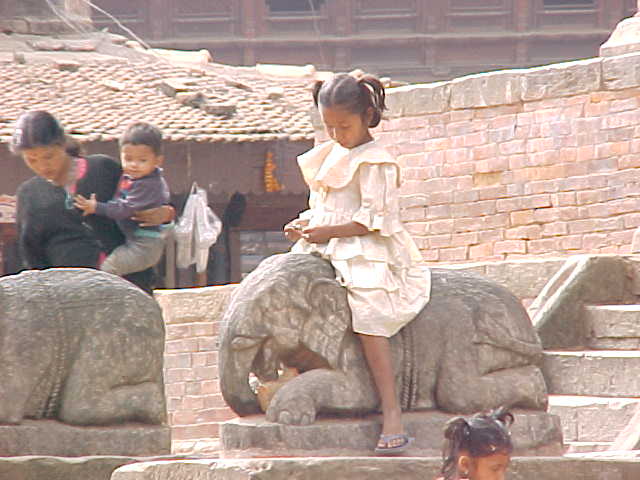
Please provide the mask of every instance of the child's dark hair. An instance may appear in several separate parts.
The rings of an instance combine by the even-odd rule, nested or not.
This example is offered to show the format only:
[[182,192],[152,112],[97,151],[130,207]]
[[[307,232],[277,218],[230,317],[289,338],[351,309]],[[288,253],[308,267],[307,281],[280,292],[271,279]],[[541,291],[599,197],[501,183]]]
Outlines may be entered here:
[[444,430],[445,441],[443,451],[443,465],[441,471],[445,480],[451,480],[456,478],[457,464],[461,452],[465,452],[471,457],[485,457],[497,453],[511,454],[513,447],[509,429],[514,420],[513,416],[505,407],[501,407],[488,413],[482,413],[474,415],[470,418],[456,417],[448,421]]
[[375,127],[381,122],[382,112],[386,109],[384,88],[379,79],[372,75],[365,74],[359,71],[355,71],[349,74],[345,73],[337,74],[327,81],[319,81],[315,83],[312,90],[314,100],[316,107],[320,104],[326,107],[339,106],[352,113],[364,116],[369,108],[373,108],[373,116],[368,126]]
[[82,151],[78,142],[65,134],[64,129],[55,117],[50,113],[46,111],[29,111],[21,114],[16,123],[10,147],[11,151],[15,154],[19,154],[23,150],[39,147],[45,147],[55,145],[64,146],[67,153],[72,156],[79,156]]
[[137,122],[128,126],[120,138],[119,143],[120,147],[128,144],[131,145],[145,145],[151,148],[157,156],[162,153],[162,133],[159,128],[149,123],[143,122]]

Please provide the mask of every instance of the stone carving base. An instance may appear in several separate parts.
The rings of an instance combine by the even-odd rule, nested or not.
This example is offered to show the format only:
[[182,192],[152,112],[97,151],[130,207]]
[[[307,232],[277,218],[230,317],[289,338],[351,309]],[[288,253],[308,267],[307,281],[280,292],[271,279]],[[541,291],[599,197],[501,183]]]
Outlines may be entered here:
[[[323,418],[308,426],[287,426],[266,421],[263,415],[233,419],[221,425],[221,457],[228,458],[290,456],[294,457],[371,456],[380,431],[380,415],[375,415],[357,419]],[[515,421],[512,430],[516,456],[547,456],[562,455],[563,451],[561,424],[558,416],[538,411],[514,410]],[[406,451],[405,456],[440,456],[443,438],[442,434],[444,423],[455,415],[434,411],[404,413],[403,417],[406,430],[415,440],[412,448]]]
[[0,456],[48,455],[52,456],[71,457],[99,455],[152,456],[169,454],[171,450],[171,435],[169,427],[157,425],[131,424],[103,427],[80,427],[67,425],[53,420],[26,420],[20,425],[0,425]]

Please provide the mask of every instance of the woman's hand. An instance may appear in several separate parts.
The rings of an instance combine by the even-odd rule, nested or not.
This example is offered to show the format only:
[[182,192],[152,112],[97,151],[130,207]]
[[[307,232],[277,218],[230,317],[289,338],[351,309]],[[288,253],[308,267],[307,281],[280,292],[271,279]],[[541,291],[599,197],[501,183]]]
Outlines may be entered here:
[[158,207],[144,210],[136,212],[132,219],[135,221],[140,223],[140,226],[158,226],[173,221],[175,217],[175,209],[170,205],[165,205]]
[[283,227],[285,237],[290,241],[294,242],[299,240],[302,236],[302,229],[308,224],[308,220],[294,219]]

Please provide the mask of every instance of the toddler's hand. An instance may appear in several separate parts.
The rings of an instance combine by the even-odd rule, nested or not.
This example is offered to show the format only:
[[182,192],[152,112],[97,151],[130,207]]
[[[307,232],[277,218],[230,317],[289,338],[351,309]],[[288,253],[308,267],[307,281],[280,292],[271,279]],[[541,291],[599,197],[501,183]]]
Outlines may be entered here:
[[88,199],[79,194],[74,197],[74,206],[83,211],[84,216],[95,213],[97,205],[96,195],[92,193],[89,199]]

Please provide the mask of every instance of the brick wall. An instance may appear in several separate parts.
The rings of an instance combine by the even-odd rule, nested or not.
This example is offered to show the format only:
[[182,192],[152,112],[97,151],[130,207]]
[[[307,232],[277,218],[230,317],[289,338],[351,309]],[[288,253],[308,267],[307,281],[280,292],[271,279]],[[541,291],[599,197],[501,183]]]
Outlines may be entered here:
[[218,424],[235,416],[225,403],[220,393],[218,381],[218,344],[220,323],[234,285],[174,290],[157,290],[154,294],[162,308],[166,331],[164,366],[165,387],[168,410],[168,421],[171,428],[173,449],[174,453],[206,452],[217,448],[214,440],[218,438]]
[[584,253],[629,253],[633,230],[640,225],[640,168],[640,54],[599,58],[529,69],[486,73],[434,84],[409,86],[388,90],[389,116],[375,134],[395,152],[403,168],[403,217],[411,234],[415,237],[426,261],[448,263]]

